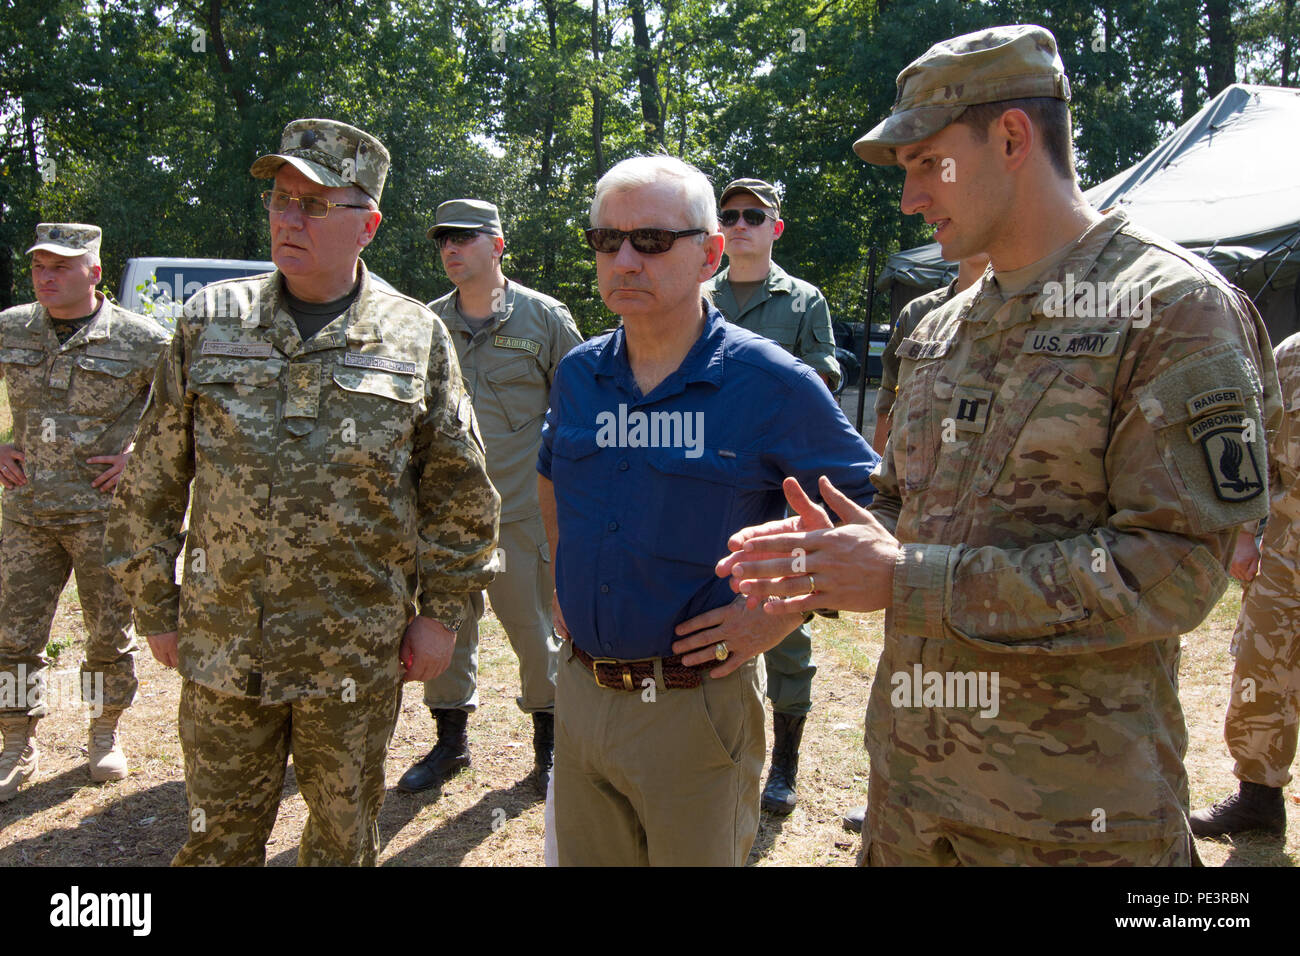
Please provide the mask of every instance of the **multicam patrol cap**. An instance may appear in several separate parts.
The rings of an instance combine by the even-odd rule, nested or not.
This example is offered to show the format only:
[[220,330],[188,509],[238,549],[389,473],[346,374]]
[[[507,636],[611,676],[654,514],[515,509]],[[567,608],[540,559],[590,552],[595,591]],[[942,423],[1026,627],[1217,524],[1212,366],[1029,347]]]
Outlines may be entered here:
[[900,72],[897,78],[898,95],[891,115],[855,142],[853,149],[862,160],[876,165],[895,165],[897,147],[918,142],[940,131],[960,116],[968,106],[1017,98],[1046,97],[1070,100],[1070,89],[1052,32],[1038,25],[1011,25],[974,32],[938,43]]
[[88,254],[98,256],[100,252],[102,230],[99,226],[77,223],[39,223],[36,228],[36,243],[26,251],[29,254],[37,250],[48,251],[61,256],[74,257]]
[[719,200],[719,206],[723,205],[733,196],[738,193],[745,192],[750,193],[758,199],[761,204],[771,209],[779,215],[780,200],[776,188],[763,180],[751,178],[743,178],[732,181],[725,187]]
[[435,215],[435,223],[426,233],[428,239],[436,239],[440,232],[455,230],[470,229],[478,230],[496,236],[504,236],[497,206],[489,202],[472,199],[447,200],[438,206]]
[[390,163],[390,154],[379,140],[364,131],[337,121],[325,119],[299,119],[288,124],[282,132],[280,152],[259,157],[249,169],[254,178],[273,178],[282,165],[288,163],[312,181],[328,187],[357,186],[378,202],[382,193]]

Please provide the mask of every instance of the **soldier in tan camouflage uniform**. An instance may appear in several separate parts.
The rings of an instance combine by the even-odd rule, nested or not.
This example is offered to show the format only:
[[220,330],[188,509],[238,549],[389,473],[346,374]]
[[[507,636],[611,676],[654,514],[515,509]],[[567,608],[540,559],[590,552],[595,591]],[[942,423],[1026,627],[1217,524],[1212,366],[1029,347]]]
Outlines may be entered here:
[[[1187,733],[1177,693],[1179,636],[1198,625],[1224,591],[1236,528],[1266,513],[1266,432],[1280,417],[1276,372],[1262,322],[1243,296],[1192,254],[1135,227],[1120,210],[1101,217],[1083,199],[1074,174],[1067,108],[1068,86],[1052,35],[1040,26],[993,28],[938,44],[899,74],[896,113],[854,144],[859,157],[906,170],[901,209],[925,216],[949,261],[985,250],[993,267],[982,280],[927,316],[903,343],[895,420],[869,512],[852,505],[823,479],[822,495],[847,522],[829,530],[827,518],[791,492],[799,518],[736,536],[739,552],[721,563],[755,604],[769,596],[774,614],[819,607],[887,611],[885,641],[866,718],[870,779],[862,861],[871,864],[1190,864],[1194,853],[1188,824]],[[800,573],[791,574],[793,548],[801,548]]]
[[1236,657],[1224,734],[1240,784],[1238,792],[1191,815],[1192,832],[1199,836],[1217,836],[1260,830],[1282,836],[1286,830],[1284,788],[1291,780],[1290,768],[1297,751],[1297,706],[1300,701],[1300,523],[1300,455],[1300,337],[1297,333],[1280,342],[1274,352],[1285,410],[1281,426],[1270,438],[1270,510],[1261,545],[1257,546],[1253,528],[1241,529],[1230,572],[1244,582],[1244,596],[1231,647]]
[[[212,284],[187,301],[174,341],[160,364],[132,460],[110,516],[106,548],[155,655],[184,677],[179,715],[189,806],[189,840],[174,859],[176,864],[261,864],[278,806],[289,752],[309,814],[298,855],[299,864],[370,865],[376,861],[385,751],[397,718],[401,680],[429,680],[446,668],[468,599],[490,581],[499,502],[486,474],[482,444],[447,331],[422,303],[378,288],[357,256],[374,236],[390,157],[377,138],[340,122],[294,120],[284,129],[279,152],[257,159],[251,175],[276,180],[265,194],[276,273]],[[183,585],[177,586],[172,569],[184,543]],[[181,532],[187,505],[193,505],[187,538]]]
[[38,769],[39,753],[33,730],[47,710],[47,644],[58,599],[74,569],[87,632],[86,657],[81,669],[81,691],[92,712],[88,750],[92,781],[124,779],[129,767],[115,735],[120,714],[132,702],[137,685],[134,669],[135,641],[126,597],[105,567],[102,547],[105,517],[148,393],[153,367],[170,335],[158,323],[109,303],[95,288],[101,278],[99,226],[42,222],[30,251],[37,302],[0,312],[0,375],[6,380],[14,421],[14,443],[0,446],[0,481],[3,485],[3,537],[0,550],[0,723],[5,747],[0,759],[0,801],[9,800]]
[[[438,244],[444,269],[457,288],[428,305],[443,320],[455,346],[487,448],[489,474],[503,501],[499,536],[502,565],[488,592],[494,611],[518,657],[521,688],[518,707],[531,716],[534,726],[535,783],[544,792],[553,762],[555,685],[557,661],[550,606],[555,586],[537,493],[535,464],[555,366],[582,338],[565,304],[506,278],[500,265],[505,242],[497,206],[480,200],[458,199],[440,203],[427,236]],[[477,705],[478,619],[484,608],[479,594],[475,610],[463,623],[451,665],[438,679],[425,683],[425,701],[435,720],[438,738],[432,750],[404,774],[397,786],[408,791],[428,790],[471,763],[466,724]]]

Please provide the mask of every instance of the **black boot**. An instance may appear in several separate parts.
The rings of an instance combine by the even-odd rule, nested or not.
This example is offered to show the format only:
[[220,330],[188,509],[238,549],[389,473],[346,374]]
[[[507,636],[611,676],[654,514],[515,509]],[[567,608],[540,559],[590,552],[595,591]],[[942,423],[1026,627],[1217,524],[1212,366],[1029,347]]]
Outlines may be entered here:
[[1278,836],[1285,834],[1286,820],[1282,789],[1242,781],[1238,792],[1206,809],[1195,811],[1190,815],[1191,830],[1195,835],[1204,837],[1228,835],[1253,831],[1262,831]]
[[774,712],[774,738],[771,769],[761,800],[762,809],[780,815],[788,815],[798,803],[795,786],[798,763],[798,754],[806,717]]
[[430,709],[437,725],[437,743],[427,756],[412,766],[399,780],[397,787],[405,792],[416,792],[439,786],[458,771],[471,765],[466,728],[468,712],[457,709]]
[[532,716],[534,727],[534,741],[535,767],[533,772],[543,793],[545,792],[553,766],[554,742],[554,713],[536,712]]
[[858,806],[852,808],[842,816],[842,825],[844,830],[854,833],[862,833],[866,812],[866,806]]

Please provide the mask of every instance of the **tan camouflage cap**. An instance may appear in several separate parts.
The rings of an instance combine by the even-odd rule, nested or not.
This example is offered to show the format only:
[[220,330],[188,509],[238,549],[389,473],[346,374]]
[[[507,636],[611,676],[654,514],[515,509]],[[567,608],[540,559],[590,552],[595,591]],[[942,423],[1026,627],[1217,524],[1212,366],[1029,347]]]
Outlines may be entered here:
[[720,207],[726,203],[733,195],[743,192],[749,192],[758,199],[761,204],[775,211],[779,215],[780,200],[776,188],[763,180],[751,178],[743,178],[732,181],[725,187],[719,200]]
[[1002,100],[1035,97],[1051,97],[1069,101],[1070,89],[1052,32],[1038,25],[1016,25],[991,28],[942,41],[910,64],[897,76],[898,95],[891,116],[853,143],[854,152],[866,162],[879,165],[895,165],[895,148],[924,140],[957,119],[968,106]]
[[429,239],[435,239],[438,233],[451,230],[474,229],[496,236],[504,236],[497,206],[489,202],[473,199],[456,199],[444,202],[438,206],[435,215],[435,224],[425,233]]
[[99,256],[102,232],[99,226],[77,223],[39,223],[35,229],[36,243],[26,251],[29,254],[37,250],[48,251],[61,256],[74,257],[88,254]]
[[288,124],[282,132],[280,152],[259,157],[249,169],[254,178],[273,178],[282,165],[288,163],[312,181],[328,187],[357,186],[378,202],[382,193],[390,163],[390,155],[381,142],[366,132],[341,122],[325,119],[299,119]]

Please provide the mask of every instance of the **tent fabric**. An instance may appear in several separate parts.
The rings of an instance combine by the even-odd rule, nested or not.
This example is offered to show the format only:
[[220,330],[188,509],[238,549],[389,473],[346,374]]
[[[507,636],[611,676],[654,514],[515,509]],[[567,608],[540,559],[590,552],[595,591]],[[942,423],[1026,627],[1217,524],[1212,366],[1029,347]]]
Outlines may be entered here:
[[[1098,210],[1120,205],[1136,224],[1168,238],[1207,258],[1232,281],[1257,298],[1295,283],[1300,270],[1300,164],[1293,159],[1300,154],[1300,89],[1235,84],[1224,90],[1137,164],[1084,192]],[[934,288],[956,276],[956,265],[943,260],[936,242],[890,256],[877,285],[883,291],[898,283],[918,287],[918,291]]]

